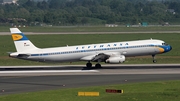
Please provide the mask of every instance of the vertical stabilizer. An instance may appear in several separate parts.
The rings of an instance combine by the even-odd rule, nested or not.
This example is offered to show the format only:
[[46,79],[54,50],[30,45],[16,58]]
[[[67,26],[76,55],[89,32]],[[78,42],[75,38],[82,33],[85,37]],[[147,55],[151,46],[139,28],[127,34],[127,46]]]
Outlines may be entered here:
[[21,52],[31,50],[37,49],[37,47],[33,45],[31,41],[17,28],[10,28],[11,33],[12,37],[13,40],[16,48],[17,52]]

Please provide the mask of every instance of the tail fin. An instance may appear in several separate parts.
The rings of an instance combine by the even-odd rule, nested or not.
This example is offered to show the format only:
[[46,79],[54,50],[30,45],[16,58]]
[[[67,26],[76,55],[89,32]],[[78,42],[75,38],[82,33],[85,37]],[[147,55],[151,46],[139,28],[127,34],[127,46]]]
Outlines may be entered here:
[[16,48],[17,52],[21,52],[29,50],[37,49],[37,47],[33,45],[33,44],[21,31],[17,28],[10,28],[11,33],[12,37],[13,40]]

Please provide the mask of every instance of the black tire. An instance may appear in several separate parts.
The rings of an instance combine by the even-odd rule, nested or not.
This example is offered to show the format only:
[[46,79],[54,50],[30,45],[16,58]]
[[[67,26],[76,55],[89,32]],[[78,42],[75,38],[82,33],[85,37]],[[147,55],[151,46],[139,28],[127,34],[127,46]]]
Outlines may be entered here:
[[92,68],[92,63],[87,63],[86,66],[88,68]]
[[158,61],[154,60],[153,59],[153,63],[156,63]]
[[95,68],[102,68],[101,65],[102,64],[97,64],[96,63]]

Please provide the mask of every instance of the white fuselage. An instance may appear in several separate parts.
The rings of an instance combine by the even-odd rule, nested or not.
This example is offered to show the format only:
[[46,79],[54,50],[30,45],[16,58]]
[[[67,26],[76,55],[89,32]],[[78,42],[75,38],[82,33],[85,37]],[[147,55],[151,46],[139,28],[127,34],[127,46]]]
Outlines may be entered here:
[[[20,57],[21,59],[25,59],[45,62],[52,61],[57,62],[74,61],[78,61],[82,60],[87,61],[91,61],[92,58],[90,57],[94,55],[94,56],[101,53],[117,53],[117,52],[126,57],[134,56],[153,55],[163,53],[169,51],[171,47],[168,45],[163,45],[164,41],[158,40],[154,40],[150,39],[150,40],[129,41],[125,42],[116,42],[110,43],[92,44],[86,45],[70,46],[64,47],[46,48],[40,49],[40,48],[33,50],[28,50],[17,54],[29,54],[29,56],[25,58],[24,57]],[[87,56],[87,58],[83,58],[86,57]],[[90,56],[89,59],[88,56],[89,56]]]

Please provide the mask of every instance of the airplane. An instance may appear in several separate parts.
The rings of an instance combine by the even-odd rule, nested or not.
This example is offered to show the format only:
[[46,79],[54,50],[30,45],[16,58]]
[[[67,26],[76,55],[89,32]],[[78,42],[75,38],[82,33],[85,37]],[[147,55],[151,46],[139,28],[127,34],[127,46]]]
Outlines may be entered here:
[[68,46],[61,47],[43,48],[39,48],[34,45],[18,28],[10,28],[10,30],[16,49],[17,52],[13,52],[9,54],[10,57],[27,60],[37,61],[44,62],[66,62],[83,61],[87,61],[86,66],[88,68],[92,68],[92,63],[90,62],[97,62],[97,64],[95,64],[95,68],[101,68],[101,66],[100,62],[103,62],[113,64],[117,64],[125,62],[126,57],[143,56],[148,55],[152,55],[153,59],[153,62],[156,63],[155,55],[168,52],[173,48],[162,40],[155,39],[139,40],[132,41],[114,42],[105,43],[93,44],[84,45]]

